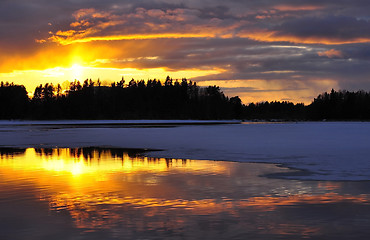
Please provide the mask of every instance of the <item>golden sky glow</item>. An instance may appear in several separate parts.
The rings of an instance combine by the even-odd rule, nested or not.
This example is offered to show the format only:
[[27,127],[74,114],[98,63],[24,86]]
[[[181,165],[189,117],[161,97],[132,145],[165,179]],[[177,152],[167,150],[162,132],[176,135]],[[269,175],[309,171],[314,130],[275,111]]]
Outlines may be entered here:
[[[203,87],[209,81],[221,86],[229,96],[239,95],[244,103],[266,100],[284,100],[309,103],[319,94],[332,88],[354,90],[370,88],[369,80],[370,70],[366,66],[369,55],[367,51],[370,40],[367,6],[354,2],[348,3],[342,2],[334,4],[330,0],[312,4],[288,0],[249,2],[242,1],[230,2],[213,0],[211,4],[207,2],[184,1],[180,4],[160,0],[155,3],[138,3],[130,0],[120,1],[113,0],[103,5],[94,2],[72,3],[63,0],[45,5],[43,1],[35,0],[32,5],[22,4],[21,1],[0,3],[1,9],[5,9],[7,13],[0,16],[1,25],[0,30],[0,81],[7,81],[25,85],[28,91],[32,93],[35,87],[46,82],[61,83],[68,81],[91,79],[109,82],[119,81],[123,75],[127,79],[134,78],[138,80],[152,78],[164,80],[168,74],[173,78],[187,78],[197,82]],[[12,11],[25,13],[15,20]],[[63,7],[66,3],[68,8]]]
[[[86,79],[90,79],[92,75],[96,77],[91,79],[95,81],[98,79],[105,85],[109,85],[114,81],[119,81],[123,76],[127,82],[133,78],[136,79],[153,79],[153,76],[158,76],[157,79],[161,79],[162,81],[166,78],[164,76],[170,75],[174,79],[180,79],[185,75],[191,77],[204,76],[208,74],[213,74],[221,72],[223,70],[207,70],[191,69],[173,72],[171,71],[167,71],[162,68],[141,69],[131,68],[110,68],[88,67],[76,63],[69,67],[58,67],[42,70],[19,70],[8,73],[4,73],[0,74],[0,78],[4,81],[13,82],[24,85],[29,92],[33,93],[34,88],[40,84],[50,83],[59,84],[66,88],[69,85],[63,86],[64,82],[70,79],[75,79],[82,82]],[[21,78],[21,81],[17,80]]]

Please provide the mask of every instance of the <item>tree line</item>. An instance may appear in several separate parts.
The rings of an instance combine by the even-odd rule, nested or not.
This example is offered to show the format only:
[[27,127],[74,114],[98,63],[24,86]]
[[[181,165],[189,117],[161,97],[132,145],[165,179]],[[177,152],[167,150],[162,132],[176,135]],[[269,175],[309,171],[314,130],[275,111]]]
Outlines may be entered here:
[[318,96],[307,108],[308,118],[315,120],[325,119],[332,120],[370,120],[370,92],[366,92],[362,90],[355,92],[351,92],[346,90],[336,91],[332,89],[330,93],[326,92]]
[[237,97],[228,98],[217,86],[199,87],[193,82],[186,79],[177,80],[167,77],[163,83],[159,80],[137,81],[133,79],[126,84],[123,78],[118,82],[114,82],[109,86],[102,86],[99,80],[97,82],[87,79],[82,83],[78,81],[71,82],[68,90],[63,92],[60,85],[47,84],[36,86],[33,97],[29,98],[24,86],[2,83],[0,87],[0,119],[7,119],[230,119],[241,118],[242,101]]
[[308,105],[284,101],[262,102],[244,105],[238,96],[230,97],[225,96],[218,86],[199,87],[195,83],[184,78],[179,81],[167,77],[163,83],[159,80],[137,81],[133,79],[126,84],[125,79],[113,83],[109,86],[102,86],[100,81],[95,82],[88,78],[83,82],[75,81],[70,83],[69,89],[64,92],[59,84],[55,86],[49,83],[37,86],[32,97],[28,96],[24,86],[11,83],[1,83],[0,90],[0,119],[243,119],[303,121],[308,120],[370,120],[370,93],[363,91],[351,92],[346,90],[326,92],[321,94]]

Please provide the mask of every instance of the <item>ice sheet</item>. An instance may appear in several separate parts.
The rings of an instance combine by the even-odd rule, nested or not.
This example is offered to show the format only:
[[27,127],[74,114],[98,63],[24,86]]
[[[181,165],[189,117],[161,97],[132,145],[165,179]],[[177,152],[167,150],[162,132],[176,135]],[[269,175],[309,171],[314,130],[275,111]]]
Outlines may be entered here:
[[[202,123],[202,125],[187,125],[192,121],[167,121],[159,121],[143,121],[124,122],[126,124],[111,126],[117,121],[57,121],[39,122],[0,121],[0,146],[7,147],[73,147],[96,146],[131,148],[159,149],[164,151],[154,151],[146,154],[150,156],[158,157],[253,162],[277,163],[305,170],[307,174],[295,176],[284,176],[290,178],[321,180],[370,180],[370,122],[314,122],[280,123],[213,124],[206,126],[204,122],[193,121],[193,124]],[[145,127],[136,125],[137,122],[146,123]]]

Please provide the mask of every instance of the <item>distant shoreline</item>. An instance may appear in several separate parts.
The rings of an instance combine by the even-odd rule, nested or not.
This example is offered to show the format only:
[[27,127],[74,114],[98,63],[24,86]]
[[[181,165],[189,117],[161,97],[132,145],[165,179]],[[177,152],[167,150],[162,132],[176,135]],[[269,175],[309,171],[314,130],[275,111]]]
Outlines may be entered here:
[[72,126],[80,127],[83,126],[118,126],[116,127],[123,126],[164,126],[168,125],[172,126],[177,125],[206,125],[229,124],[239,124],[243,122],[240,120],[0,120],[0,126],[5,125],[17,125],[15,126],[24,125],[30,125],[34,126],[43,125],[49,125]]

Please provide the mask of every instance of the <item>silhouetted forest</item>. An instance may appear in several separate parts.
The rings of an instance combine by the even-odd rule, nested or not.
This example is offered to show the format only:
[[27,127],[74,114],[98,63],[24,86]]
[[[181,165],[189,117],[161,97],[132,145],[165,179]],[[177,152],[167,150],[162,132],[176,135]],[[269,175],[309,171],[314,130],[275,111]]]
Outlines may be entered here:
[[163,84],[160,80],[137,81],[133,79],[126,84],[123,78],[119,82],[115,82],[108,86],[102,86],[99,80],[95,82],[87,79],[82,84],[78,81],[71,82],[68,90],[63,92],[60,85],[55,86],[51,84],[39,85],[35,90],[32,98],[28,97],[25,87],[7,83],[1,83],[0,90],[0,119],[215,119],[278,120],[294,121],[315,120],[370,120],[370,93],[363,91],[351,92],[343,90],[321,93],[308,107],[301,103],[296,104],[285,101],[263,102],[244,105],[238,96],[226,97],[218,86],[200,87],[185,78],[179,81],[167,77]]
[[47,84],[36,87],[32,99],[28,98],[27,93],[24,87],[12,84],[2,84],[0,92],[1,106],[1,113],[0,118],[5,119],[236,119],[241,117],[242,109],[242,104],[239,97],[227,98],[217,86],[199,87],[194,83],[184,78],[180,81],[167,77],[164,83],[159,80],[137,81],[133,79],[126,84],[123,79],[108,86],[101,86],[100,81],[85,80],[82,84],[78,81],[72,82],[67,91],[63,92],[60,85]]
[[370,120],[370,92],[360,91],[355,92],[351,92],[343,90],[337,92],[332,89],[330,93],[325,92],[325,93],[319,95],[307,108],[307,118],[314,120],[328,119],[329,120]]
[[246,119],[286,120],[290,121],[295,120],[315,121],[328,120],[370,120],[370,93],[363,91],[352,92],[344,90],[338,91],[332,89],[330,93],[326,92],[321,94],[316,98],[314,98],[313,102],[307,106],[301,103],[295,104],[288,102],[270,102],[252,103],[246,106],[243,106],[243,112],[241,115]]

